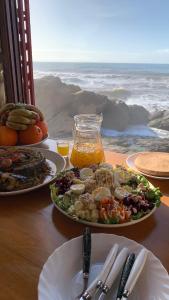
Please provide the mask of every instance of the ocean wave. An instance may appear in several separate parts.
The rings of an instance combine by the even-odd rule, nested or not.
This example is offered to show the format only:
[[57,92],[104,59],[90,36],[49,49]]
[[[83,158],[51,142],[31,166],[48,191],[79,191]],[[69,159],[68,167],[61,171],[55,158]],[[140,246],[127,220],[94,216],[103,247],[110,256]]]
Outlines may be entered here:
[[113,88],[112,91],[112,96],[118,97],[119,99],[123,99],[129,97],[131,94],[132,93],[128,90],[122,87],[117,87],[119,88]]
[[132,71],[126,72],[122,72],[113,70],[109,69],[104,70],[98,68],[92,69],[92,67],[82,70],[82,68],[76,68],[71,70],[66,70],[66,64],[63,70],[46,70],[42,70],[35,69],[34,74],[34,78],[41,78],[45,76],[53,76],[61,78],[62,81],[68,84],[72,84],[79,85],[83,90],[88,90],[107,95],[111,99],[115,98],[124,101],[129,105],[135,104],[144,106],[148,111],[160,110],[169,109],[169,74],[155,73],[150,74],[145,72],[140,72],[140,73]]
[[80,84],[84,84],[87,82],[84,80],[79,78],[75,78],[67,77],[66,80],[67,83]]

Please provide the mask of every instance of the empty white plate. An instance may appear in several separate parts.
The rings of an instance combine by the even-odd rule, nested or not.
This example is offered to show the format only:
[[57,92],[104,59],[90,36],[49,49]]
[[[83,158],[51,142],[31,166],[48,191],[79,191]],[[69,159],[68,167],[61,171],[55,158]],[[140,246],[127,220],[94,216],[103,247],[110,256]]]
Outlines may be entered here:
[[[65,243],[54,251],[45,264],[40,275],[38,289],[38,300],[74,300],[77,295],[81,292],[83,284],[81,268],[82,268],[82,235]],[[167,272],[159,260],[149,251],[147,260],[144,268],[129,299],[132,300],[169,300],[169,277]],[[115,243],[119,244],[120,249],[127,247],[130,252],[134,252],[136,255],[143,247],[143,246],[135,242],[124,237],[111,234],[101,234],[92,234],[92,248],[91,267],[89,283],[94,279],[100,270],[111,247]],[[106,299],[109,300],[115,299],[119,278],[116,282],[115,282],[109,295]]]

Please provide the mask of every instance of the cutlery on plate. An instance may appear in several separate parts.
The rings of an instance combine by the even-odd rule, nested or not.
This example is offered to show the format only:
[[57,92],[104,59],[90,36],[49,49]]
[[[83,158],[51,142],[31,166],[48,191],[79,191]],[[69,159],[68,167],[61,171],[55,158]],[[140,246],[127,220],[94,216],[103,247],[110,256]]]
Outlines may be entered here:
[[90,285],[85,292],[81,298],[81,300],[88,300],[92,298],[97,292],[100,288],[103,288],[105,282],[113,264],[116,258],[119,246],[117,245],[119,244],[114,244],[114,245],[109,252],[106,259],[101,271],[99,274]]
[[126,283],[132,268],[135,260],[135,255],[136,254],[132,253],[130,254],[129,254],[126,260],[122,273],[119,286],[118,289],[117,296],[116,300],[121,300],[121,298],[122,298],[125,286]]
[[83,235],[83,244],[82,248],[83,256],[83,289],[81,293],[76,298],[76,299],[80,299],[83,294],[87,288],[89,276],[90,267],[91,249],[91,231],[89,227],[86,227],[84,232]]
[[145,249],[142,249],[138,255],[133,265],[132,269],[128,278],[125,286],[123,295],[122,300],[127,300],[132,291],[143,269],[144,268],[148,253],[149,252]]
[[118,275],[120,273],[123,266],[126,260],[128,253],[128,248],[123,248],[118,255],[110,271],[108,276],[102,289],[102,292],[99,298],[99,300],[102,300],[106,298],[107,296],[107,294],[111,288],[111,287]]

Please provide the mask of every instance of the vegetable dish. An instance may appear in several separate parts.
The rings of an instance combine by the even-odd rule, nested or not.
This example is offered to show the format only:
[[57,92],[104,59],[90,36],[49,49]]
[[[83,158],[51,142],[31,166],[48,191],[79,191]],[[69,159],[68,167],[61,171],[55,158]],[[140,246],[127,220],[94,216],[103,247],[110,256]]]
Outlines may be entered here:
[[160,206],[160,198],[162,194],[159,189],[152,186],[145,177],[138,174],[121,166],[115,166],[113,169],[112,165],[106,163],[102,163],[99,165],[94,165],[88,168],[79,169],[75,168],[59,173],[55,181],[51,186],[51,195],[53,200],[59,208],[66,212],[70,216],[77,220],[84,220],[90,222],[108,224],[118,224],[128,222],[139,219],[148,214],[156,207]]

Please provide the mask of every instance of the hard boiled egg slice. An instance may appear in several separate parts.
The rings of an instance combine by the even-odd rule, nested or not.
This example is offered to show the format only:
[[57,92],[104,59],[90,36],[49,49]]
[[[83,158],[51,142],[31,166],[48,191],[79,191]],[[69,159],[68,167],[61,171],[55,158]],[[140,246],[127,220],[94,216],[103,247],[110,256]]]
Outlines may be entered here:
[[92,169],[90,168],[84,168],[80,170],[80,178],[81,180],[85,180],[92,177],[93,175],[94,174]]
[[104,198],[111,197],[111,193],[109,188],[105,187],[100,187],[96,188],[93,192],[92,195],[96,201],[99,201]]
[[116,188],[114,192],[115,199],[116,198],[120,200],[121,200],[125,199],[123,198],[127,196],[132,192],[128,191],[130,190],[124,187],[119,187],[121,186],[117,187]]
[[123,183],[124,184],[128,182],[131,179],[132,175],[130,173],[125,170],[119,168],[119,169],[114,170],[114,186],[117,186]]
[[83,184],[75,184],[70,186],[70,190],[75,194],[80,195],[85,191],[85,185]]

